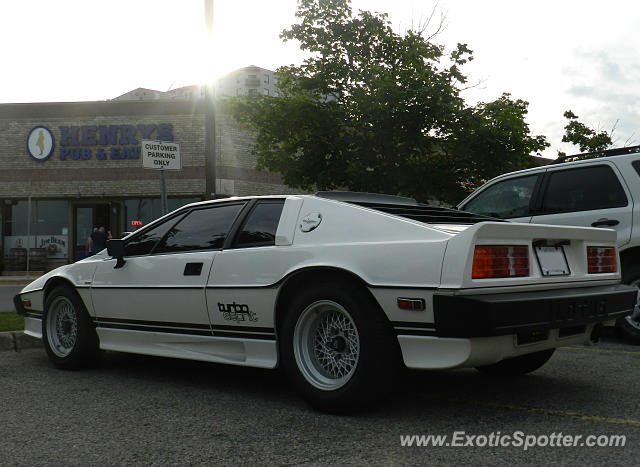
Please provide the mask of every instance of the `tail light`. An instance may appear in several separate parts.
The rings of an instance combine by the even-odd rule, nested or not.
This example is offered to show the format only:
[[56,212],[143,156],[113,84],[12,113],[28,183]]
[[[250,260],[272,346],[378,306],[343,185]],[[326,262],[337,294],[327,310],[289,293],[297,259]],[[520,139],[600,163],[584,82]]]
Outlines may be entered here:
[[589,274],[600,273],[611,273],[617,271],[617,266],[616,251],[614,247],[596,247],[592,246],[587,248],[587,256],[588,272]]
[[475,247],[473,260],[472,275],[472,279],[512,277],[521,277],[529,275],[529,250],[528,246],[503,246],[484,245]]

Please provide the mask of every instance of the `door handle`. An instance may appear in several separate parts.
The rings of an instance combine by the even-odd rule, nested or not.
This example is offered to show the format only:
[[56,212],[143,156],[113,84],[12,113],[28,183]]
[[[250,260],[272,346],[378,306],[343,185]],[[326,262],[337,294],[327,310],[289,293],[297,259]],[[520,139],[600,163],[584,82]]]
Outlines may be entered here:
[[609,226],[614,226],[619,224],[619,220],[611,219],[601,218],[591,224],[592,227]]
[[199,262],[201,263],[187,263],[185,266],[183,275],[188,276],[199,276],[201,273],[203,265],[203,263]]

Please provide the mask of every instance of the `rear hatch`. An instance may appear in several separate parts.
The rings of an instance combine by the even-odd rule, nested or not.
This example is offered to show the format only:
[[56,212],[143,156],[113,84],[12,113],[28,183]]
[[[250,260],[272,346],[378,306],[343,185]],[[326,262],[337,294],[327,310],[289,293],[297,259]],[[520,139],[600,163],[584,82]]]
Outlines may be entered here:
[[463,289],[474,290],[503,287],[516,288],[525,287],[529,290],[551,288],[574,287],[578,285],[600,285],[619,282],[619,257],[615,248],[616,234],[613,230],[591,228],[494,222],[482,222],[470,226],[453,237],[448,242],[443,263],[441,289]]

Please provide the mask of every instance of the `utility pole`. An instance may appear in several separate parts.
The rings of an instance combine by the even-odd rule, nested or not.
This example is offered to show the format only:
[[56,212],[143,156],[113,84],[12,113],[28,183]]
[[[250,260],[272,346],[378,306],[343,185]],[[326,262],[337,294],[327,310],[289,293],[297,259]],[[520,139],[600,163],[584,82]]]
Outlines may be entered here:
[[[212,76],[207,76],[205,84],[205,146],[205,152],[206,192],[205,199],[216,199],[216,136],[215,113],[215,89]],[[205,23],[207,34],[207,42],[209,46],[213,45],[214,13],[214,0],[204,0]],[[205,49],[207,56],[203,57],[204,60],[213,60],[212,47],[207,47]]]

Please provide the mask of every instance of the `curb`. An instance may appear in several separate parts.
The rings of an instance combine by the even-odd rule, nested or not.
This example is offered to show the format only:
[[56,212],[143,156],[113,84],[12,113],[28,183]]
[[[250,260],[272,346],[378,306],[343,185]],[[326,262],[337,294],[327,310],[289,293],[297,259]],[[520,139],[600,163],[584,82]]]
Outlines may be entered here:
[[20,351],[25,349],[42,347],[42,343],[41,339],[35,338],[27,335],[22,331],[12,331],[8,332],[0,332],[0,352],[5,351]]

